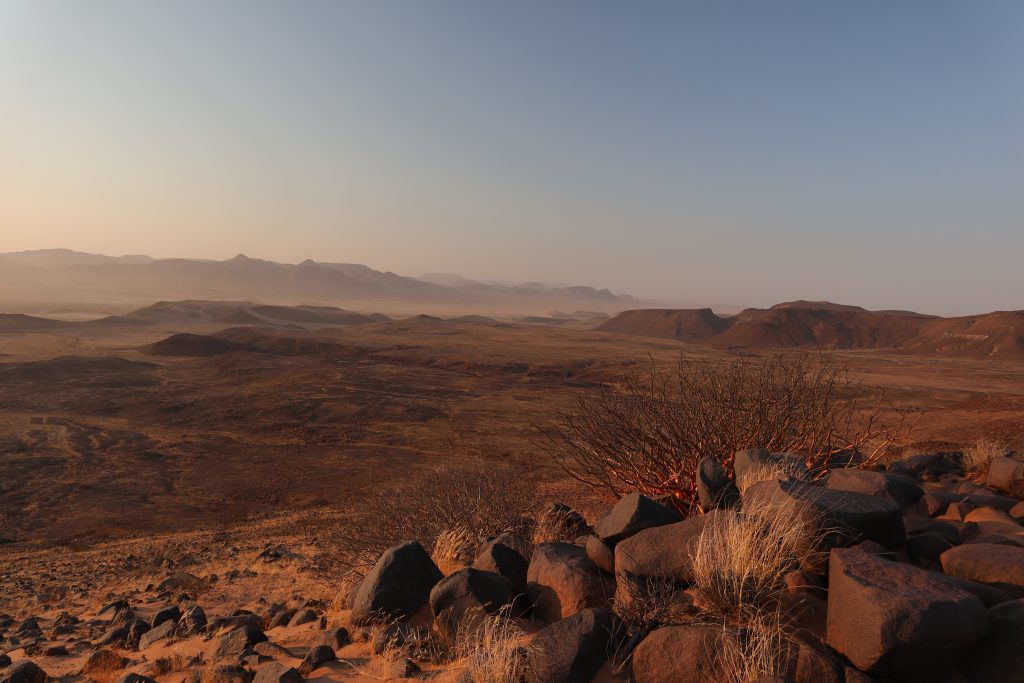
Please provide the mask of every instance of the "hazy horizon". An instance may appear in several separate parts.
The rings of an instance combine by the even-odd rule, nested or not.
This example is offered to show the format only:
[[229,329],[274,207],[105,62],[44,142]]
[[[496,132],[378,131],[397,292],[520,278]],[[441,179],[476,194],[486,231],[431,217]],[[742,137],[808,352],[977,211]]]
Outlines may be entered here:
[[110,255],[226,259],[238,254],[292,264],[306,260],[358,263],[408,276],[454,272],[471,279],[582,284],[650,300],[754,307],[801,298],[950,315],[1022,308],[1019,258],[1024,246],[1024,6],[1013,2],[787,3],[477,3],[73,2],[11,0],[0,7],[0,252],[57,247]]

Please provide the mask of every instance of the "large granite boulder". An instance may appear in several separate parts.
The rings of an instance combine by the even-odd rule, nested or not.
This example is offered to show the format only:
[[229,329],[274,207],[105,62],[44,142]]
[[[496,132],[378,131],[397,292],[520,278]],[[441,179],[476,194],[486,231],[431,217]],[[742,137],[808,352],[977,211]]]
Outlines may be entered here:
[[366,625],[376,621],[381,622],[411,618],[428,602],[431,589],[443,578],[443,574],[433,561],[429,554],[417,540],[385,551],[362,581],[353,600],[351,619],[352,625]]
[[845,656],[860,670],[877,675],[907,678],[944,670],[985,636],[988,624],[986,608],[979,598],[953,584],[941,575],[851,549],[834,549],[830,557],[826,643]]

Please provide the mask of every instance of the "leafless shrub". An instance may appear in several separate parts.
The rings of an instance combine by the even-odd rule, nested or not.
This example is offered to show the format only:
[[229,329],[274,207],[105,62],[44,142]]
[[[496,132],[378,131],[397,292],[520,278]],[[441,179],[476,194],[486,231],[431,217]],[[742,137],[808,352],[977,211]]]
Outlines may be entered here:
[[427,471],[412,475],[404,485],[385,490],[367,498],[356,516],[330,536],[327,544],[331,548],[329,564],[347,571],[365,572],[385,550],[414,539],[431,549],[444,532],[457,533],[478,542],[490,536],[506,532],[522,532],[523,514],[533,507],[536,494],[533,486],[519,469],[502,463],[458,461],[444,458]]
[[693,558],[694,584],[701,608],[717,618],[736,623],[748,623],[777,608],[779,596],[785,591],[784,575],[790,571],[813,565],[820,555],[822,531],[820,523],[792,501],[767,503],[739,512],[723,512],[709,518],[697,542]]
[[963,464],[968,473],[986,473],[993,459],[1005,455],[1009,450],[1002,444],[988,438],[981,438],[963,450]]
[[[801,453],[812,472],[824,474],[833,455],[858,451],[866,464],[878,460],[905,432],[906,413],[893,406],[880,391],[873,397],[829,356],[780,354],[758,360],[738,357],[716,360],[693,360],[683,357],[674,372],[665,372],[653,365],[647,377],[630,377],[599,392],[580,394],[573,408],[561,413],[555,426],[542,428],[539,443],[570,476],[589,486],[619,496],[634,489],[648,495],[671,495],[682,512],[689,513],[694,506],[697,463],[706,455],[717,457],[731,474],[733,453],[744,448],[762,447],[774,452]],[[896,416],[890,423],[881,418],[886,410]]]

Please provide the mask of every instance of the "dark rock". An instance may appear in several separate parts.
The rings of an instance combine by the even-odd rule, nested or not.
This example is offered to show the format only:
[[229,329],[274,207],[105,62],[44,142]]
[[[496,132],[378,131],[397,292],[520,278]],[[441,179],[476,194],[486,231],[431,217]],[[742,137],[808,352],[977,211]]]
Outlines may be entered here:
[[987,628],[986,610],[980,599],[947,581],[940,575],[850,549],[836,549],[831,552],[829,567],[828,614],[826,642],[860,669],[869,673],[905,677],[943,671],[984,636]]
[[509,583],[517,594],[525,595],[527,579],[528,561],[513,547],[494,539],[483,545],[481,551],[473,563],[473,567],[480,570],[496,573],[504,577]]
[[591,608],[576,613],[569,617],[545,627],[537,633],[528,652],[531,683],[589,683],[625,637],[625,629],[616,615],[607,609]]
[[257,615],[250,613],[245,614],[238,614],[222,617],[216,617],[208,622],[206,632],[213,634],[224,631],[229,631],[247,627],[262,628],[263,622],[262,618]]
[[601,539],[596,536],[591,535],[587,539],[585,550],[589,558],[601,569],[609,573],[614,573],[614,551],[605,544]]
[[996,587],[1017,598],[1024,597],[1024,548],[1014,545],[1002,545],[987,543],[974,543],[953,548],[943,553],[940,559],[943,572],[950,575]]
[[123,599],[119,599],[109,603],[99,610],[97,614],[99,617],[108,612],[115,613],[118,611],[129,608],[130,606],[127,600]]
[[355,595],[350,621],[355,625],[364,625],[377,621],[410,618],[427,603],[432,587],[444,577],[425,549],[415,540],[385,552],[364,579]]
[[429,603],[435,620],[435,624],[443,639],[451,645],[456,643],[458,637],[479,627],[487,615],[495,614],[508,606],[514,610],[508,616],[519,616],[523,610],[516,610],[513,604],[516,593],[508,581],[501,575],[472,568],[466,568],[449,575],[436,584],[430,594]]
[[288,626],[295,626],[310,623],[317,620],[317,615],[312,609],[300,609],[294,614],[288,622]]
[[237,664],[229,664],[231,665],[220,664],[211,667],[203,673],[203,683],[252,683],[254,676],[252,672]]
[[1024,462],[1013,458],[1005,457],[992,458],[987,475],[986,484],[990,487],[1018,497],[1024,496]]
[[101,646],[106,645],[123,644],[128,634],[128,628],[124,626],[116,626],[104,632],[96,643]]
[[838,491],[796,481],[767,480],[755,483],[746,490],[743,496],[743,505],[765,505],[793,503],[804,509],[809,517],[816,520],[827,533],[826,544],[833,547],[852,544],[866,540],[873,540],[893,550],[901,548],[906,536],[901,509],[895,502],[880,497],[845,491]]
[[336,659],[336,653],[331,647],[324,645],[318,645],[311,648],[304,657],[300,665],[298,670],[303,676],[307,676],[322,665]]
[[417,629],[407,622],[397,622],[389,625],[377,634],[371,646],[373,653],[379,655],[385,652],[389,647],[399,649],[404,647],[409,643],[419,638],[421,634]]
[[270,662],[260,667],[252,680],[252,683],[302,683],[303,679],[302,675],[295,669],[284,665],[276,661]]
[[8,667],[4,672],[0,673],[0,683],[45,683],[48,677],[46,673],[37,665],[33,662],[29,660],[23,660]]
[[681,521],[681,516],[673,509],[660,504],[638,492],[634,492],[620,499],[608,514],[601,518],[594,526],[594,533],[610,548],[614,548],[616,544],[645,529],[661,526]]
[[289,659],[293,657],[292,653],[286,648],[268,640],[263,642],[257,643],[251,646],[251,650],[258,656],[262,657],[277,658],[287,658]]
[[1019,683],[1024,677],[1024,618],[1024,600],[1012,600],[995,606],[989,609],[989,630],[985,638],[959,663],[957,668],[969,683]]
[[613,581],[591,561],[583,548],[565,543],[543,543],[535,548],[528,568],[527,595],[534,614],[541,619],[551,622],[558,621],[587,608],[603,606],[608,603],[614,591]]
[[713,456],[705,456],[698,465],[696,487],[700,506],[705,512],[710,510],[734,506],[740,501],[739,492],[734,483],[728,476],[718,459]]
[[66,656],[69,654],[65,646],[61,645],[53,645],[43,649],[42,654],[47,657],[55,657]]
[[591,533],[584,516],[574,510],[569,506],[559,502],[554,502],[543,515],[550,519],[557,520],[562,532],[566,538],[573,538]]
[[207,626],[207,619],[204,610],[198,605],[190,605],[184,612],[178,621],[175,632],[178,637],[186,637],[200,633]]
[[314,643],[315,646],[320,645],[324,645],[336,650],[353,642],[347,629],[339,627],[322,631]]
[[40,632],[40,627],[37,619],[33,617],[29,617],[20,623],[15,630],[15,633],[22,634],[32,632]]
[[125,646],[130,649],[134,649],[138,648],[141,642],[143,635],[147,633],[151,630],[149,623],[142,619],[134,617],[125,625],[126,631],[124,642]]
[[236,661],[250,648],[257,643],[266,641],[268,637],[259,629],[250,625],[245,625],[221,636],[216,647],[214,660],[219,661]]
[[134,672],[126,672],[116,679],[116,683],[156,683],[153,678]]
[[674,683],[722,680],[723,674],[722,662],[719,656],[725,638],[738,638],[735,633],[720,626],[706,625],[679,625],[660,628],[651,632],[637,647],[632,656],[634,683]]
[[160,610],[155,614],[151,623],[151,627],[154,628],[167,621],[171,621],[176,624],[181,617],[180,609],[175,605],[171,605]]
[[138,647],[140,650],[145,649],[157,642],[168,638],[173,634],[176,624],[174,621],[164,621],[159,625],[149,630],[140,636]]
[[615,550],[616,603],[624,605],[642,588],[645,582],[666,580],[685,585],[693,582],[692,557],[698,540],[707,522],[730,512],[717,510],[701,515],[692,516],[678,523],[646,530],[619,544]]
[[948,539],[937,533],[930,532],[928,533],[916,534],[909,537],[905,546],[908,558],[915,564],[924,567],[929,567],[938,561],[939,556],[954,545]]
[[0,666],[5,668],[11,665],[12,662],[10,658],[7,654],[0,653]]
[[886,473],[855,469],[840,469],[831,471],[823,483],[824,487],[834,490],[858,493],[886,498],[892,500],[905,510],[916,504],[924,494],[924,490],[912,480],[902,476]]
[[892,463],[888,466],[887,471],[891,473],[911,477],[922,481],[933,482],[939,481],[942,476],[951,474],[961,476],[965,474],[962,463],[963,457],[961,452],[938,452],[940,453],[914,455]]
[[296,610],[283,608],[274,613],[268,623],[268,629],[270,629],[288,625],[290,621],[296,612]]

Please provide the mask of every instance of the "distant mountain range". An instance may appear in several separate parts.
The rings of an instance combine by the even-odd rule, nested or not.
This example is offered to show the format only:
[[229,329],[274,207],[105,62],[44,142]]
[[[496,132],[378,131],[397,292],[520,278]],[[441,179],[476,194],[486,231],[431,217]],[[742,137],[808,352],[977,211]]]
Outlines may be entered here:
[[272,304],[312,303],[394,311],[489,312],[501,313],[534,314],[556,309],[580,309],[611,313],[638,306],[635,298],[585,286],[546,286],[535,282],[516,285],[478,282],[453,275],[420,279],[378,271],[364,265],[307,261],[294,265],[249,258],[243,255],[222,261],[190,259],[155,259],[142,255],[113,257],[59,249],[0,253],[0,304],[19,302],[57,304],[77,303],[128,305],[170,299],[240,299]]
[[945,318],[906,311],[871,311],[860,307],[823,302],[795,301],[775,305],[767,309],[749,308],[732,317],[717,316],[711,309],[644,309],[624,311],[598,326],[601,331],[704,343],[716,346],[794,349],[892,349],[920,354],[965,357],[1016,359],[1024,358],[1024,311],[999,311],[973,316]]

